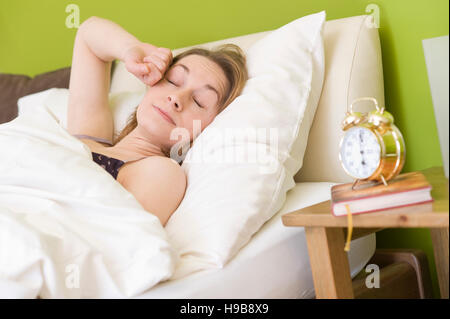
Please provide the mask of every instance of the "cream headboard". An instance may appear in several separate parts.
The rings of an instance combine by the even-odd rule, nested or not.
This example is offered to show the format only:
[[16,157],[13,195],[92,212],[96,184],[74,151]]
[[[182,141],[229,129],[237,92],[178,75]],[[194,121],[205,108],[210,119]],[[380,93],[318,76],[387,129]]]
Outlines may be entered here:
[[[365,96],[375,97],[378,101],[380,106],[384,106],[384,91],[381,52],[378,30],[374,27],[370,16],[357,16],[348,18],[326,21],[324,29],[325,63],[325,79],[322,93],[310,133],[302,167],[295,177],[295,182],[348,182],[352,179],[346,175],[340,165],[338,157],[338,148],[340,139],[342,135],[340,125],[349,104],[355,98]],[[121,61],[116,67],[113,74],[111,86],[111,93],[123,91],[131,91],[142,90],[143,84],[128,72]],[[239,46],[246,52],[253,43],[271,32],[271,30],[172,50],[174,56],[192,47],[212,48],[223,43],[233,43]],[[365,111],[367,106],[362,103],[357,105],[357,110]]]
[[[372,27],[371,16],[360,16],[329,21],[325,24],[324,33],[325,59],[325,80],[321,97],[309,135],[308,143],[302,168],[295,177],[296,182],[315,181],[349,182],[353,180],[345,173],[340,164],[338,157],[339,149],[339,142],[342,136],[341,123],[349,104],[356,98],[366,96],[376,97],[380,106],[384,106],[384,88],[380,41],[377,28]],[[367,111],[369,106],[362,103],[355,108],[361,111]]]

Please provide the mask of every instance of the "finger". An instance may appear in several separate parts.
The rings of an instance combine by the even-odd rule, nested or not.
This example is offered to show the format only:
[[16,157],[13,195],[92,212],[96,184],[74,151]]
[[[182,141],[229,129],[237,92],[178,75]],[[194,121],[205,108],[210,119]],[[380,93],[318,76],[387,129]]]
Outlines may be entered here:
[[150,73],[151,71],[151,70],[150,66],[144,63],[141,65],[143,65],[143,69],[145,73]]
[[170,62],[173,58],[172,51],[170,49],[164,48],[158,48],[158,50],[154,51],[155,54],[159,54]]
[[142,80],[146,85],[150,85],[150,79],[149,75],[144,75],[142,79]]
[[143,79],[144,84],[151,86],[155,85],[157,83],[162,79],[157,77],[152,77],[149,75],[145,75],[144,74]]
[[146,58],[152,59],[150,58],[153,56],[158,57],[160,59],[168,66],[171,62],[172,61],[171,57],[170,57],[166,54],[162,52],[155,51],[148,56],[144,58],[144,62]]
[[148,62],[149,67],[150,65],[151,71],[148,75],[149,81],[151,84],[152,85],[157,82],[162,78],[162,73],[152,62]]
[[156,55],[152,55],[144,58],[144,62],[152,62],[161,70],[159,71],[165,72],[167,69],[169,65],[168,61],[164,59],[160,56]]
[[160,71],[163,72],[167,69],[167,65],[163,60],[158,57],[154,56],[153,56],[145,61],[150,62],[157,66]]
[[136,75],[140,75],[142,74],[149,73],[150,70],[149,70],[148,66],[142,63],[136,63],[133,62],[125,64],[128,71]]
[[160,47],[156,49],[166,55],[169,58],[170,62],[173,58],[172,50],[168,49],[170,48],[168,48]]

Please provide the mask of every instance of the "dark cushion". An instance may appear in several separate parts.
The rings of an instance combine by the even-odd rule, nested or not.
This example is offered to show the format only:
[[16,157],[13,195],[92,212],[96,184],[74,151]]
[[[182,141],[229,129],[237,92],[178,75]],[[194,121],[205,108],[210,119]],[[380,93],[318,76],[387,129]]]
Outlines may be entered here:
[[68,88],[70,79],[70,67],[64,68],[38,75],[32,78],[25,75],[0,73],[0,124],[13,120],[18,114],[17,100],[21,97],[48,89],[53,88]]

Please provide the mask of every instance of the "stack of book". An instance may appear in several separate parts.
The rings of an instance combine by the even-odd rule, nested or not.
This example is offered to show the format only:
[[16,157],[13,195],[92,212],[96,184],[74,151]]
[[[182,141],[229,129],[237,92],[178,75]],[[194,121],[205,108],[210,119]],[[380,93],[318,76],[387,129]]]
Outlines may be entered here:
[[353,183],[341,184],[332,186],[331,191],[331,199],[332,213],[336,216],[347,215],[346,204],[352,214],[359,214],[379,211],[406,206],[421,204],[434,201],[431,195],[431,185],[420,171],[401,174],[388,182],[386,187],[382,182],[366,181],[359,181],[354,190],[352,190]]

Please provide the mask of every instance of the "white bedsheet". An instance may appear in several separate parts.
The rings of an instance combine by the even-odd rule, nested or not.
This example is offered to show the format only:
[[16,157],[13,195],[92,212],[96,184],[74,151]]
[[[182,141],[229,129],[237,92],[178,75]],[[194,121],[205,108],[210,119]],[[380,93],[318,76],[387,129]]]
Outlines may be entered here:
[[[328,199],[332,183],[299,183],[288,193],[286,202],[283,207],[224,268],[200,272],[178,280],[169,280],[178,260],[166,238],[166,234],[158,219],[145,211],[135,199],[104,170],[91,160],[90,151],[85,145],[62,129],[48,110],[43,109],[34,113],[24,114],[11,122],[0,125],[0,256],[0,298],[120,298],[124,297],[147,298],[309,298],[314,296],[314,290],[303,228],[282,226],[281,214]],[[352,242],[349,258],[352,277],[360,271],[375,251],[375,235],[370,235]]]
[[52,114],[46,109],[36,108],[36,112],[22,115],[10,122],[0,126],[0,298],[108,298],[135,297],[161,281],[169,278],[173,273],[177,258],[167,240],[165,231],[156,216],[146,212],[133,196],[92,160],[89,149],[60,126]]
[[[216,269],[199,272],[177,280],[172,280],[161,283],[144,293],[137,298],[218,298],[222,299],[235,298],[241,299],[250,298],[295,298],[300,299],[313,298],[315,294],[304,229],[300,227],[287,227],[282,224],[281,215],[326,200],[330,199],[330,188],[334,183],[299,183],[288,192],[286,201],[282,208],[272,219],[267,222],[251,240],[223,269]],[[350,250],[348,254],[350,269],[352,278],[360,272],[374,254],[376,247],[375,233],[352,241]]]

